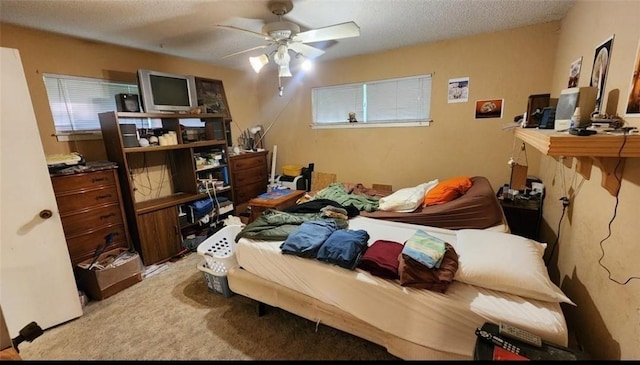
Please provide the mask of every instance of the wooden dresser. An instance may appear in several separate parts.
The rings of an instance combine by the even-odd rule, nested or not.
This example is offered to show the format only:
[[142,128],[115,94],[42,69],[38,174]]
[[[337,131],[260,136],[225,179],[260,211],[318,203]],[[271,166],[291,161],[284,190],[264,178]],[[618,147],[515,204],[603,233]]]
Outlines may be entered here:
[[71,260],[74,266],[81,261],[92,258],[96,250],[105,243],[105,237],[109,234],[113,234],[111,243],[108,250],[120,247],[129,249],[131,243],[125,214],[121,200],[121,192],[117,174],[117,166],[113,164],[103,163],[93,166],[89,163],[88,165],[71,169],[67,169],[62,172],[52,174],[51,178]]
[[260,194],[266,192],[268,183],[268,176],[267,151],[252,152],[231,156],[229,160],[231,179],[231,185],[233,189],[233,201],[236,208],[240,208],[250,200]]

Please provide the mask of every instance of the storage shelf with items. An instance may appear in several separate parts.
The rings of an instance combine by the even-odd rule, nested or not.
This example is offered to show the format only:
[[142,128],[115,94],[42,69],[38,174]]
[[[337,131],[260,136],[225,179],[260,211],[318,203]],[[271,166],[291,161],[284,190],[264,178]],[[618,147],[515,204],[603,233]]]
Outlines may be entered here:
[[620,185],[613,171],[618,164],[618,158],[622,159],[619,169],[623,168],[625,159],[631,157],[640,157],[640,135],[614,135],[599,133],[589,136],[579,136],[552,130],[543,130],[524,128],[515,128],[515,137],[530,145],[546,155],[554,157],[576,157],[578,161],[576,170],[588,180],[594,159],[601,166],[603,173],[602,186],[613,195],[617,194]]
[[[226,169],[226,159],[217,166],[201,171],[197,167],[195,158],[204,153],[226,153],[228,130],[228,124],[223,114],[175,114],[153,113],[107,112],[99,114],[102,133],[108,158],[120,166],[118,174],[132,239],[146,266],[166,260],[181,252],[183,236],[179,219],[179,207],[209,197],[209,192],[199,189],[199,183],[203,176],[216,176]],[[145,133],[170,137],[168,144],[160,145],[134,146],[130,139],[126,141],[122,126],[136,124],[138,136]],[[228,176],[226,182],[215,194],[232,194]],[[182,124],[203,125],[194,128],[204,130],[189,134],[189,128]],[[131,127],[125,126],[128,133]]]

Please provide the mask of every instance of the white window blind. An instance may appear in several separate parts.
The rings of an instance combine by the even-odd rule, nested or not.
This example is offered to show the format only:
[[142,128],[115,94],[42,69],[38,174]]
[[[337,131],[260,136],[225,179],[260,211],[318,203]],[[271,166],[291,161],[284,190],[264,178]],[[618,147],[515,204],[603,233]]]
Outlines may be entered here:
[[[431,75],[422,75],[410,77],[315,88],[312,89],[312,110],[314,127],[339,127],[361,125],[376,126],[405,126],[428,125],[430,120]],[[349,123],[348,118],[349,112],[355,112],[357,123]]]
[[100,132],[98,113],[116,110],[115,94],[128,93],[138,94],[138,87],[136,83],[131,84],[122,82],[116,82],[100,79],[51,74],[44,73],[44,79],[50,106],[55,124],[56,134],[60,135],[71,134],[75,132]]

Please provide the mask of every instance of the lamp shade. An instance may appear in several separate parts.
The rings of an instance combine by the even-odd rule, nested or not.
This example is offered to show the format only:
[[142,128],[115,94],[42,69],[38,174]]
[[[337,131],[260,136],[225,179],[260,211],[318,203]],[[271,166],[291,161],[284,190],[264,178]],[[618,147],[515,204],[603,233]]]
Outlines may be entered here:
[[280,45],[277,50],[274,56],[274,61],[279,67],[279,77],[292,77],[289,67],[290,57],[288,49],[286,45]]
[[252,57],[249,58],[250,63],[252,67],[256,73],[259,73],[262,68],[269,62],[268,56],[265,54],[261,54],[260,56]]

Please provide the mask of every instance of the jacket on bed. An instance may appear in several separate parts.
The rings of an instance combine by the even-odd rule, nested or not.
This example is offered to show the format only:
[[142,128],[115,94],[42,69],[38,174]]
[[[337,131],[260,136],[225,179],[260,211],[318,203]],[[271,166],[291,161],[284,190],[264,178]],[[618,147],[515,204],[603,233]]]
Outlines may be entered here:
[[255,220],[245,226],[235,238],[236,243],[241,238],[271,241],[282,241],[286,240],[290,233],[298,229],[302,223],[310,221],[323,220],[334,221],[338,229],[348,228],[348,221],[344,219],[325,217],[323,213],[290,213],[271,209],[267,209]]

